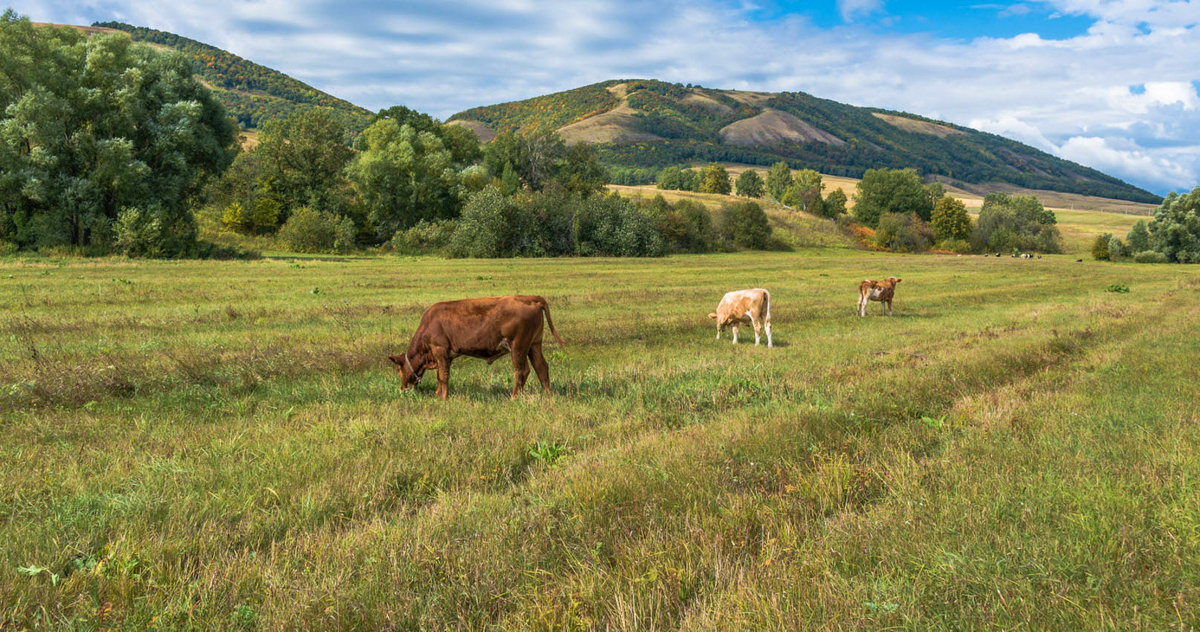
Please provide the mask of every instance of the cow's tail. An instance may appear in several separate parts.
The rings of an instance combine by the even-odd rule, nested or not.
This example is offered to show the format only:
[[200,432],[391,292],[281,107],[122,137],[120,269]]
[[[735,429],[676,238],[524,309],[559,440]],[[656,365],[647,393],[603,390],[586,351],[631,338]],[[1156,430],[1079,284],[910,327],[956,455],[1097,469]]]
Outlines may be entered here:
[[769,324],[771,318],[770,313],[770,295],[768,291],[764,290],[764,301],[765,321]]
[[556,330],[552,321],[548,305],[548,303],[543,299],[540,303],[540,307],[545,316],[546,322],[551,333],[560,346],[565,346],[565,342],[559,335]]

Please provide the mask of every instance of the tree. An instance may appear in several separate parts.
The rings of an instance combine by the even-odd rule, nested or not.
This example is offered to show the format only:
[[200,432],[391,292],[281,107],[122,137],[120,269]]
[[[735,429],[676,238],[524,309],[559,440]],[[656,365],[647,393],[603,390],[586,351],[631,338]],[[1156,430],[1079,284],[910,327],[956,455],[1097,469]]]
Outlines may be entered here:
[[365,150],[358,154],[345,172],[366,212],[377,243],[389,239],[399,230],[408,228],[423,220],[434,221],[458,216],[461,206],[458,172],[451,153],[433,131],[421,131],[408,124],[400,125],[396,119],[384,118],[369,126],[363,133]]
[[337,213],[343,212],[348,201],[344,171],[354,152],[345,142],[346,131],[333,115],[325,110],[297,110],[285,118],[268,120],[260,133],[260,142],[254,150],[262,162],[263,175],[269,194],[280,202],[285,214],[304,206]]
[[831,191],[825,198],[823,206],[823,214],[827,217],[835,218],[847,212],[846,205],[848,200],[846,194],[839,187]]
[[928,194],[915,169],[868,169],[857,187],[854,215],[860,223],[874,228],[884,213],[916,213],[922,220],[929,221],[933,207]]
[[1134,254],[1151,250],[1150,234],[1147,228],[1147,224],[1145,220],[1138,220],[1127,235],[1127,239],[1129,250]]
[[796,173],[792,183],[784,193],[780,200],[782,204],[819,215],[824,214],[821,192],[824,187],[821,175],[813,169],[805,169]]
[[1183,195],[1172,192],[1155,211],[1154,216],[1148,227],[1151,249],[1166,256],[1168,261],[1184,263],[1200,263],[1200,186]]
[[1056,219],[1052,211],[1046,210],[1034,196],[1011,196],[1000,192],[986,195],[972,238],[973,247],[996,252],[1018,250],[1053,252],[1061,251],[1060,235],[1055,225]]
[[930,223],[935,239],[939,242],[947,240],[968,240],[971,235],[972,225],[965,204],[961,201],[948,195],[943,195],[934,206]]
[[765,184],[767,193],[775,200],[781,201],[784,193],[793,184],[793,177],[790,168],[786,162],[781,161],[772,165],[768,171]]
[[704,171],[699,188],[699,192],[706,193],[728,194],[732,189],[728,173],[724,167],[717,163],[711,163]]
[[770,236],[772,231],[766,214],[758,203],[750,201],[725,204],[720,211],[720,232],[723,237],[734,244],[743,248],[762,250],[768,246]]
[[1096,260],[1110,260],[1109,244],[1112,234],[1105,233],[1095,238],[1091,247],[1091,256]]
[[669,166],[662,169],[659,173],[656,179],[656,187],[661,190],[678,190],[682,189],[682,177],[681,168],[674,166]]
[[124,214],[120,228],[128,244],[157,240],[151,246],[121,247],[131,253],[166,255],[187,254],[195,249],[195,223],[190,206],[206,181],[226,168],[235,156],[236,127],[207,89],[193,78],[191,65],[181,54],[160,52],[119,35],[87,37],[71,28],[38,27],[10,10],[0,15],[0,240],[26,247],[69,245],[101,250],[112,246],[119,217]]
[[745,197],[756,198],[762,197],[764,193],[764,184],[763,180],[754,169],[748,169],[741,173],[736,181],[737,195]]

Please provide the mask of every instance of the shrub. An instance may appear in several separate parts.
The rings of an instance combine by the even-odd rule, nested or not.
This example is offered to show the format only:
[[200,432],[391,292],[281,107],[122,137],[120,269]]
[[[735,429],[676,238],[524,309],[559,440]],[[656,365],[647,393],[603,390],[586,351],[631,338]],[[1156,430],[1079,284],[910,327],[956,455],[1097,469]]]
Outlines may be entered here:
[[971,252],[971,245],[969,241],[962,239],[944,239],[935,244],[935,249],[958,253],[966,253]]
[[1113,235],[1106,233],[1096,237],[1091,247],[1091,254],[1094,260],[1111,260],[1109,249],[1109,241]]
[[575,242],[578,255],[589,256],[605,255],[614,256],[660,256],[665,254],[665,247],[662,239],[652,225],[650,218],[630,202],[613,193],[607,196],[593,196],[581,202],[575,217]]
[[114,245],[122,254],[132,257],[158,257],[164,254],[163,248],[165,240],[162,222],[153,213],[137,208],[127,208],[119,213],[114,228]]
[[3,240],[0,240],[0,257],[14,255],[20,247],[15,243]]
[[1166,255],[1160,252],[1146,250],[1139,252],[1134,255],[1134,261],[1138,263],[1168,263],[1169,261]]
[[724,205],[720,212],[720,233],[722,237],[738,247],[761,250],[767,247],[771,233],[771,229],[768,218],[760,205],[755,202],[740,202]]
[[862,224],[875,228],[883,215],[887,213],[917,213],[922,220],[929,220],[933,205],[928,193],[915,169],[900,170],[886,169],[867,169],[857,187],[855,213],[856,219]]
[[459,257],[478,257],[487,258],[512,256],[516,254],[511,237],[512,233],[520,228],[514,222],[516,211],[511,199],[495,186],[489,186],[469,198],[451,238],[449,255]]
[[933,234],[928,225],[924,222],[914,213],[886,213],[880,219],[875,235],[875,242],[877,246],[899,252],[918,252],[927,250],[933,242]]
[[416,225],[405,230],[398,230],[388,244],[392,251],[401,254],[430,254],[444,251],[449,245],[457,225],[456,220],[443,220],[430,222],[421,219]]
[[1116,260],[1127,256],[1128,250],[1124,243],[1120,239],[1115,236],[1110,236],[1108,242],[1108,255],[1111,260]]
[[1130,252],[1136,253],[1151,250],[1151,242],[1146,220],[1138,220],[1127,235],[1127,245]]
[[336,214],[314,210],[308,207],[302,207],[293,213],[279,230],[278,238],[293,251],[304,253],[337,252],[346,252],[354,248],[356,231],[353,221],[346,217],[339,218]]

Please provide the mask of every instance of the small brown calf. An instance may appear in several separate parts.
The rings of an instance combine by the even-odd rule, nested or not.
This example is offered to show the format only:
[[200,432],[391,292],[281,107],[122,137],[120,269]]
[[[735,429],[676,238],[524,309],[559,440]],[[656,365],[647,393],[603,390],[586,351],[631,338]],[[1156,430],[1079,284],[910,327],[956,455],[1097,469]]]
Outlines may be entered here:
[[859,316],[865,316],[867,306],[869,301],[876,301],[881,303],[881,313],[891,316],[892,310],[892,303],[895,287],[902,279],[894,277],[889,277],[883,281],[865,280],[860,283],[859,290],[858,312]]

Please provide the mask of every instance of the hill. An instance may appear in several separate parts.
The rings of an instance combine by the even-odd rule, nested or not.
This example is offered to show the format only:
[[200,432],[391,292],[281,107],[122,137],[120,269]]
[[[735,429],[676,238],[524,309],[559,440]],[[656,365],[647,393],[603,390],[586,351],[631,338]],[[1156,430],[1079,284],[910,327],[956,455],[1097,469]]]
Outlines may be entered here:
[[90,33],[125,33],[134,40],[182,52],[192,58],[195,73],[213,92],[244,129],[257,129],[268,119],[286,116],[297,110],[316,108],[326,109],[335,115],[347,129],[357,132],[365,128],[371,116],[370,111],[321,91],[278,71],[265,67],[213,46],[171,33],[117,22],[98,22],[82,29]]
[[567,141],[596,143],[604,161],[618,166],[657,167],[683,163],[716,161],[765,165],[784,159],[795,168],[811,168],[829,174],[859,178],[869,168],[916,168],[923,176],[965,185],[1005,185],[1149,203],[1159,202],[1158,196],[1103,173],[1000,136],[907,113],[848,105],[799,92],[771,93],[721,90],[650,80],[613,80],[520,101],[470,109],[451,116],[449,121],[470,126],[484,138],[508,130],[527,130],[545,126],[557,128]]

